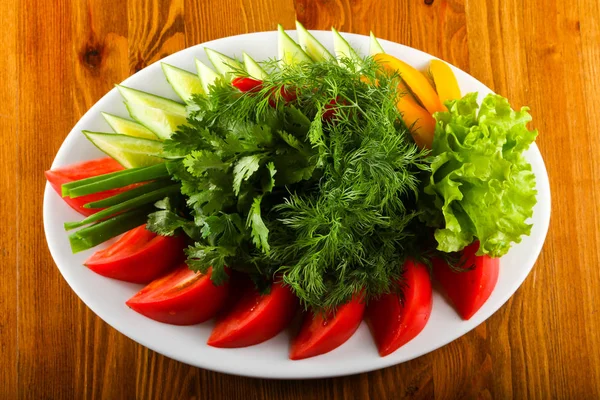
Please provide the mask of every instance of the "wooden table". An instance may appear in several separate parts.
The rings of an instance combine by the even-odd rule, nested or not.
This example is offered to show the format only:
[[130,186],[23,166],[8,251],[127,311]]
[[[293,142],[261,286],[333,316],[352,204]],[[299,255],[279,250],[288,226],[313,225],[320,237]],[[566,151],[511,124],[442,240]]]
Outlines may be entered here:
[[[179,398],[210,399],[290,398],[378,399],[391,398],[600,398],[600,383],[600,121],[600,3],[596,0],[389,0],[1,0],[0,5],[0,130],[1,134],[0,213],[2,240],[0,255],[0,398],[104,399]],[[511,100],[513,106],[529,105],[540,133],[538,143],[549,171],[553,198],[553,217],[545,247],[534,269],[518,292],[489,320],[470,333],[439,350],[410,362],[372,373],[336,379],[297,382],[246,379],[193,368],[157,354],[129,340],[96,317],[71,291],[52,261],[44,238],[41,213],[45,171],[65,137],[81,115],[117,82],[168,54],[198,43],[240,33],[275,29],[278,22],[291,30],[297,17],[308,29],[327,29],[332,25],[343,31],[366,34],[373,29],[380,37],[418,48],[451,62]]]

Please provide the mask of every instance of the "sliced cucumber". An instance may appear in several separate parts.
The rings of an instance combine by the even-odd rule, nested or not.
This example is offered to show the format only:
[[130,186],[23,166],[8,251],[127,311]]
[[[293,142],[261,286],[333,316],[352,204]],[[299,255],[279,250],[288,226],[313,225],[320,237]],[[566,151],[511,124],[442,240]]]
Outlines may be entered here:
[[382,53],[385,54],[385,52],[383,48],[380,44],[378,40],[373,33],[374,32],[370,32],[370,44],[369,55],[373,56],[373,55]]
[[196,60],[196,66],[198,71],[198,75],[205,93],[209,93],[209,88],[221,76],[218,74],[204,63],[197,59]]
[[169,99],[149,93],[119,85],[116,86],[127,103],[143,105],[163,110],[170,113],[185,116],[186,114],[186,109],[185,105]]
[[156,164],[163,163],[165,160],[159,157],[162,153],[162,143],[158,141],[129,136],[121,134],[91,132],[89,131],[83,131],[83,133],[96,147],[120,163],[124,168],[131,168],[148,166]]
[[296,21],[296,25],[298,37],[298,41],[302,49],[315,61],[325,61],[334,59],[333,55],[307,30],[305,28],[299,21]]
[[165,63],[161,63],[162,69],[167,80],[177,94],[184,102],[189,103],[191,100],[194,94],[200,94],[204,93],[200,79],[196,74]]
[[356,52],[334,27],[332,28],[334,43],[334,49],[337,57],[339,61],[344,58],[349,58],[353,60],[360,60],[360,58]]
[[217,71],[222,75],[231,80],[235,77],[233,73],[237,70],[240,70],[244,68],[242,64],[238,61],[230,57],[211,49],[205,47],[205,51],[209,59]]
[[185,115],[171,113],[164,110],[137,103],[124,102],[127,108],[131,117],[154,133],[158,138],[163,140],[167,139],[176,131],[178,127],[185,124],[187,120]]
[[282,26],[283,25],[278,25],[278,56],[281,64],[286,65],[292,65],[303,62],[311,62],[313,61],[303,49],[294,41],[290,37],[285,31]]
[[122,134],[130,136],[148,139],[153,140],[158,140],[157,136],[145,127],[137,122],[124,118],[113,115],[108,113],[103,112],[101,113],[107,122],[114,131],[116,133]]
[[254,59],[247,54],[248,53],[243,52],[243,57],[244,63],[246,70],[251,77],[260,80],[264,80],[267,76],[266,72]]

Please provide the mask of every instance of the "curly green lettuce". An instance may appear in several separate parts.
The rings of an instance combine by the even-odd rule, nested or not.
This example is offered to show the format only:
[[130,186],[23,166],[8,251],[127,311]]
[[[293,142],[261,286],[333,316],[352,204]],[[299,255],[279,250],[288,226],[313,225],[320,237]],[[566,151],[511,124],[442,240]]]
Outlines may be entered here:
[[449,252],[459,251],[477,239],[480,243],[478,255],[486,254],[497,258],[507,253],[512,243],[520,243],[522,235],[530,235],[531,225],[526,222],[532,215],[536,199],[535,176],[530,165],[523,155],[537,136],[537,131],[527,129],[526,125],[532,119],[526,107],[518,111],[512,110],[507,100],[499,95],[489,94],[478,107],[476,93],[471,93],[459,100],[446,102],[449,112],[435,113],[437,123],[432,151],[433,157],[431,176],[424,190],[426,195],[423,219],[428,225],[436,228],[435,237],[440,251]]

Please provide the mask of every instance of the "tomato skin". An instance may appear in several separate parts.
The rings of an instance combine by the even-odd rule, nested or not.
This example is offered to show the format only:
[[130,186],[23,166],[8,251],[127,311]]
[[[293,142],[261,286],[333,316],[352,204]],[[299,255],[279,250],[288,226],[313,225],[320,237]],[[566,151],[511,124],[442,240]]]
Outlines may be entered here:
[[219,286],[214,285],[210,278],[211,269],[207,274],[196,273],[189,269],[187,264],[184,263],[168,274],[152,282],[125,303],[135,311],[147,317],[160,322],[176,325],[191,325],[201,323],[215,316],[226,301],[229,289],[228,281]]
[[113,196],[128,189],[129,188],[120,188],[75,198],[66,197],[62,197],[62,184],[68,183],[74,181],[114,172],[125,169],[119,163],[110,157],[101,158],[61,167],[51,170],[45,171],[45,175],[47,180],[53,188],[63,199],[68,205],[76,211],[86,216],[96,213],[101,208],[89,209],[82,207],[87,203]]
[[481,307],[487,300],[491,294],[497,282],[499,274],[499,259],[490,257],[486,255],[480,256],[475,255],[479,247],[478,241],[466,247],[463,251],[462,261],[465,261],[465,267],[474,266],[473,270],[458,273],[451,270],[446,263],[440,260],[434,260],[434,276],[440,283],[447,296],[460,316],[465,320],[470,319]]
[[162,275],[185,260],[184,248],[188,242],[183,234],[171,237],[161,236],[147,230],[144,224],[124,234],[120,239],[107,248],[95,252],[84,264],[93,271],[103,276],[133,283],[148,283]]
[[344,343],[351,337],[358,328],[363,318],[365,307],[362,296],[354,296],[351,301],[339,307],[334,315],[325,319],[322,314],[314,315],[308,312],[305,317],[299,333],[292,341],[289,358],[293,360],[298,360],[316,356],[330,352]]
[[429,272],[425,266],[408,260],[404,266],[404,273],[402,282],[403,286],[403,302],[398,294],[393,293],[385,294],[374,300],[370,301],[366,311],[366,320],[378,349],[380,356],[387,356],[417,336],[424,328],[430,317],[433,303],[432,286]]
[[298,303],[297,298],[288,287],[283,286],[281,282],[276,282],[272,284],[270,293],[262,296],[253,285],[246,288],[240,299],[229,311],[219,318],[207,342],[210,346],[222,348],[233,348],[250,346],[261,343],[274,337],[290,323],[296,312]]
[[242,92],[259,92],[262,86],[262,81],[258,80],[248,77],[237,77],[232,80],[232,85]]

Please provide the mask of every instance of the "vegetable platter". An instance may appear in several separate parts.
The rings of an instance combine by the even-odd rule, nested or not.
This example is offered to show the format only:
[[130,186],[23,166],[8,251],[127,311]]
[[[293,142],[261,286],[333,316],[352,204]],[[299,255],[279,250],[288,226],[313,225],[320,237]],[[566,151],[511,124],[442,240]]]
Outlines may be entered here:
[[144,69],[117,86],[88,111],[68,135],[48,172],[44,204],[44,224],[49,248],[61,272],[78,296],[102,319],[137,342],[177,360],[208,369],[247,376],[298,379],[345,375],[378,369],[418,357],[456,339],[487,319],[516,291],[533,266],[546,236],[550,213],[550,192],[544,163],[534,141],[538,132],[529,128],[530,115],[526,108],[519,110],[463,71],[418,50],[371,37],[336,32],[306,31],[299,23],[295,32],[263,32],[220,39],[183,50]]

